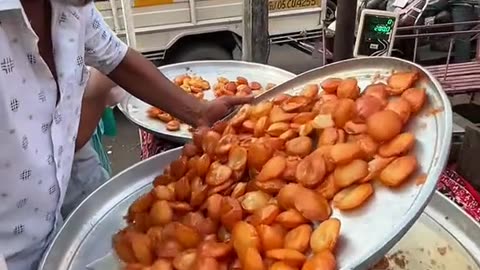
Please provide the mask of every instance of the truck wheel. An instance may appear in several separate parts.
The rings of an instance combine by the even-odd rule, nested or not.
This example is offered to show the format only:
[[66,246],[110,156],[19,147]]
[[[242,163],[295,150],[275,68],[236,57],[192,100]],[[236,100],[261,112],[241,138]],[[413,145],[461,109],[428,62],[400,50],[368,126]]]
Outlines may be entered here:
[[327,4],[326,23],[329,24],[335,21],[336,15],[336,10],[337,6],[336,3],[330,0],[328,0],[327,3]]
[[188,61],[209,60],[232,60],[233,58],[232,52],[218,44],[213,43],[201,42],[193,42],[195,43],[185,45],[175,49],[172,53],[170,57],[168,57],[169,52],[167,50],[167,56],[168,62],[173,63],[184,62]]

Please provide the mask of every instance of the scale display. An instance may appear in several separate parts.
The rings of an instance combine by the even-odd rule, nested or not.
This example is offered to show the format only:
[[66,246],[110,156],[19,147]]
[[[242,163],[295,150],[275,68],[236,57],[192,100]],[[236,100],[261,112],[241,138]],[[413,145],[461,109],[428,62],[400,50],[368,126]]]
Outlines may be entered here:
[[355,56],[390,56],[393,45],[393,42],[396,30],[398,15],[392,12],[365,9],[362,12],[359,26],[357,36],[354,53]]

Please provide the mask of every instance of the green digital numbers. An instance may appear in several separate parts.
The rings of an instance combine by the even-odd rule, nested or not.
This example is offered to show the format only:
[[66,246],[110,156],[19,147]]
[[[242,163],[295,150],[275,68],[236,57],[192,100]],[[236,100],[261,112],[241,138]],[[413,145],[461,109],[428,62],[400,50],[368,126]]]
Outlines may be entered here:
[[392,31],[394,26],[395,20],[391,18],[376,16],[370,18],[366,21],[372,34],[381,35],[389,35]]
[[389,34],[391,31],[392,27],[387,25],[376,25],[373,30],[378,33],[381,34]]

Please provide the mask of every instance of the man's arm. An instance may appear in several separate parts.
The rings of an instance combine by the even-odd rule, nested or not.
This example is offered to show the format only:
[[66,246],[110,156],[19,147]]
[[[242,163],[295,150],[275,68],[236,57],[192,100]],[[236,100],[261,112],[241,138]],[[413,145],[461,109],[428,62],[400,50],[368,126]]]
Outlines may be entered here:
[[191,125],[196,126],[200,124],[199,121],[206,113],[207,105],[194,97],[183,91],[159,72],[157,68],[140,54],[132,49],[128,49],[128,47],[116,37],[108,27],[100,14],[92,3],[86,6],[85,16],[87,16],[86,41],[86,64],[95,67],[103,73],[108,75],[114,82],[135,96],[146,102],[162,109],[168,112],[177,118]]
[[206,107],[206,103],[200,101],[193,96],[186,93],[160,73],[154,65],[133,49],[129,49],[123,61],[108,75],[112,80],[138,98],[156,106],[161,109],[168,112],[175,117],[184,121],[188,124],[195,126],[199,125],[198,121],[205,112]]
[[91,138],[98,124],[107,105],[107,99],[110,91],[116,84],[95,69],[90,69],[90,74],[82,102],[80,121],[76,143],[76,150],[81,149]]

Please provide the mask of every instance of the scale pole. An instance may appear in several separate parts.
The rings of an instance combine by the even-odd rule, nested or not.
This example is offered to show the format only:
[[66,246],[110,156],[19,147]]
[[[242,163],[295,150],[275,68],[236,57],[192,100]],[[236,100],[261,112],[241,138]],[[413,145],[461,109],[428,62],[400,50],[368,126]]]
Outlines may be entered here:
[[333,58],[334,62],[354,57],[353,56],[353,51],[355,40],[356,12],[357,6],[356,1],[348,0],[337,0],[337,17],[335,33],[334,42],[334,47]]
[[243,20],[242,56],[242,60],[245,61],[261,63],[266,63],[268,59],[269,45],[268,18],[268,1],[264,0],[244,0],[243,3],[244,7]]

